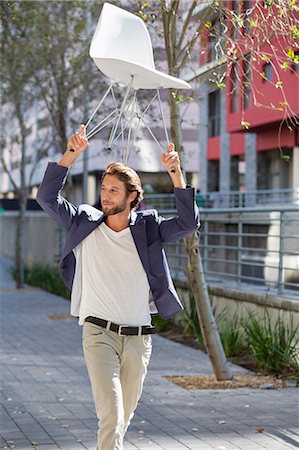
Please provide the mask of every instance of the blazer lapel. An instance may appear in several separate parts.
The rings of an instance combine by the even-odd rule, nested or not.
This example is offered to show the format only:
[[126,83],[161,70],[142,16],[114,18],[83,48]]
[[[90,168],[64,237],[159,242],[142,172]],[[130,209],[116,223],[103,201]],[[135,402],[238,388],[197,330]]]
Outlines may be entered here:
[[90,220],[89,216],[82,216],[82,222],[78,223],[76,229],[74,230],[71,229],[62,255],[62,259],[68,254],[93,231],[94,231],[96,227],[100,225],[100,223],[104,220],[105,216],[103,213],[98,220]]
[[133,238],[140,258],[147,275],[150,273],[149,262],[147,247],[146,224],[144,218],[140,215],[138,215],[134,212],[132,212],[130,227]]
[[[148,275],[150,273],[149,262],[147,247],[146,223],[142,215],[137,214],[132,210],[131,217],[130,228],[137,250],[139,256],[146,272]],[[65,246],[63,251],[62,258],[63,259],[98,226],[104,220],[105,216],[104,214],[97,220],[91,220],[86,216],[82,216],[82,222],[77,223],[77,227],[73,230],[71,229]]]

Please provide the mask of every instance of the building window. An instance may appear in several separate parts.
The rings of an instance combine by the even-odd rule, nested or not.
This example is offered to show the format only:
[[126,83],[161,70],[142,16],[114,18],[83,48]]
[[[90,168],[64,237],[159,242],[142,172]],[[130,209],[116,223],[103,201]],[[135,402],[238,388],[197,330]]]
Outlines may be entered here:
[[244,12],[244,18],[245,34],[248,34],[250,30],[250,19],[251,9],[250,11],[251,5],[251,0],[244,0],[243,4]]
[[251,104],[251,72],[250,59],[250,55],[249,55],[245,57],[244,62],[244,86],[243,90],[244,102],[244,108],[246,109],[250,108]]
[[230,165],[230,190],[233,191],[239,191],[243,189],[244,187],[244,182],[245,166],[244,155],[238,155],[236,156],[231,156]]
[[298,73],[299,71],[299,52],[297,52],[299,51],[295,52],[295,60],[298,62],[296,63],[293,64],[293,68],[294,72]]
[[37,128],[39,129],[48,128],[50,125],[50,120],[48,116],[46,116],[46,117],[38,119],[37,122]]
[[262,76],[264,81],[272,81],[273,77],[273,69],[271,63],[268,62],[263,65],[263,67]]
[[20,164],[20,161],[16,160],[17,161],[13,161],[10,165],[10,169],[12,170],[16,170],[15,169],[19,168]]
[[219,55],[219,50],[217,54],[217,44],[221,46],[222,46],[221,29],[221,24],[219,20],[215,20],[212,22],[211,31],[209,37],[209,61],[215,61]]
[[221,24],[220,20],[217,19],[212,22],[211,26],[211,30],[209,36],[209,61],[214,61],[222,57],[224,53],[224,50],[223,50],[225,42],[225,38],[224,31],[226,28],[225,26]]
[[207,188],[209,193],[210,192],[219,191],[219,179],[220,165],[219,160],[209,160],[208,163],[208,174],[209,172],[208,180],[208,184]]
[[220,132],[220,92],[221,91],[218,90],[211,92],[208,97],[208,137],[212,137],[219,136]]
[[238,22],[237,18],[239,15],[240,4],[239,0],[233,0],[232,3],[232,15],[233,21],[232,19],[233,27],[233,35],[232,37],[235,41],[238,37],[238,32],[239,34],[238,26]]
[[237,112],[239,109],[239,104],[238,85],[238,68],[236,64],[234,64],[232,68],[231,77],[231,112]]

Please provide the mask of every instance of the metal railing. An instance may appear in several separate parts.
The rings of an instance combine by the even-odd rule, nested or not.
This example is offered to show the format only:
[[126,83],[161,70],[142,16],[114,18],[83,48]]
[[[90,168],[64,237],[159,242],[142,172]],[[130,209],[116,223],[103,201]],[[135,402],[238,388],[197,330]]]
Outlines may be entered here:
[[[201,210],[200,246],[202,261],[207,282],[221,285],[270,293],[276,295],[299,299],[299,208],[254,209],[244,208],[243,210],[235,209]],[[166,252],[172,274],[175,279],[186,280],[184,270],[187,260],[184,242],[173,245],[167,245]]]
[[204,197],[204,206],[211,208],[238,208],[251,207],[278,206],[283,206],[286,204],[295,205],[299,205],[299,189],[276,189],[274,190],[260,190],[244,192],[240,191],[214,192],[207,193]]
[[[198,206],[205,208],[233,208],[256,207],[273,206],[277,207],[287,205],[299,205],[299,189],[279,189],[275,190],[260,190],[244,192],[238,191],[218,192],[210,192],[197,194]],[[174,194],[146,194],[144,200],[144,204],[146,208],[155,208],[159,210],[164,210],[175,209],[175,201]]]

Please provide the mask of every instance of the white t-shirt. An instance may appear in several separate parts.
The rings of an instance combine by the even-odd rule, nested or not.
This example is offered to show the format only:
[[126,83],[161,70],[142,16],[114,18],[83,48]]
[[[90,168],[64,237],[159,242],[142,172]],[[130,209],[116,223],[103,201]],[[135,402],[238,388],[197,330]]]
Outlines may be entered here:
[[80,243],[81,248],[76,257],[82,259],[76,263],[81,265],[81,300],[79,316],[79,324],[83,324],[86,316],[93,316],[108,320],[118,324],[131,326],[150,325],[151,321],[149,302],[149,294],[150,288],[147,277],[141,262],[129,227],[119,232],[112,230],[103,222]]

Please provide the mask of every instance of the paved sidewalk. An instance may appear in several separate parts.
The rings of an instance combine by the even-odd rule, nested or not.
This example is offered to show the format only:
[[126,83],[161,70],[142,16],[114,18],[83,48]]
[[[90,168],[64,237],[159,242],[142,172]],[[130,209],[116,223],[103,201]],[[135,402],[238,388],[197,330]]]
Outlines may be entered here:
[[[90,388],[81,350],[81,328],[68,315],[69,302],[65,300],[36,289],[15,290],[7,270],[9,263],[0,256],[0,266],[1,288],[1,370],[2,386],[0,391],[1,401],[1,419],[0,448],[52,450],[57,449],[69,450],[90,449],[94,450],[95,446],[97,425]],[[204,353],[155,336],[153,355],[142,398],[126,438],[125,450],[216,450],[258,450],[262,449],[282,450],[299,448],[298,439],[298,391],[294,388],[275,390],[255,390],[251,389],[186,391],[166,380],[165,375],[178,374],[208,374],[212,372],[208,359]],[[243,370],[234,365],[234,370],[239,371]]]

